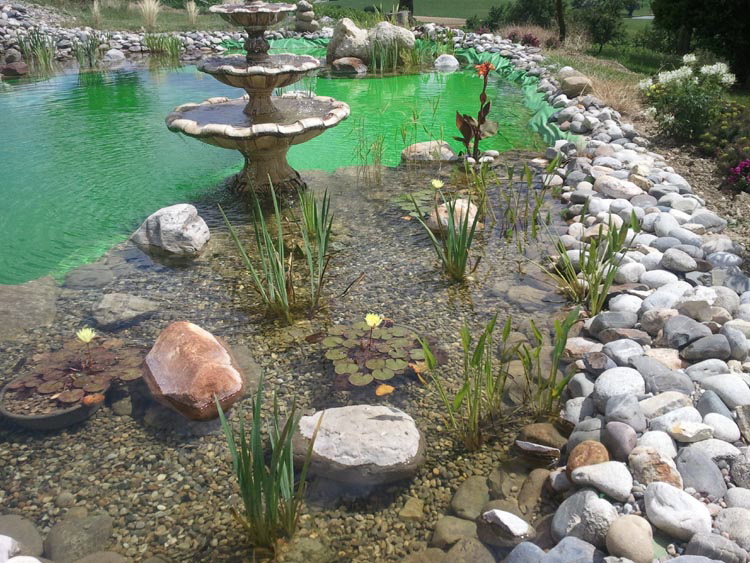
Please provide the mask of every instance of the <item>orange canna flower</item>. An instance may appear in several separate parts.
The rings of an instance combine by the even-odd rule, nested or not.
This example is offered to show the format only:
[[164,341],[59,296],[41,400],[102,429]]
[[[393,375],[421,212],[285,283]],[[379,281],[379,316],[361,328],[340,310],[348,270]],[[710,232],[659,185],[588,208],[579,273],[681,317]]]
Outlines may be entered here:
[[489,62],[485,62],[475,66],[475,70],[476,69],[479,76],[482,77],[486,76],[490,71],[495,70],[495,68],[493,64]]

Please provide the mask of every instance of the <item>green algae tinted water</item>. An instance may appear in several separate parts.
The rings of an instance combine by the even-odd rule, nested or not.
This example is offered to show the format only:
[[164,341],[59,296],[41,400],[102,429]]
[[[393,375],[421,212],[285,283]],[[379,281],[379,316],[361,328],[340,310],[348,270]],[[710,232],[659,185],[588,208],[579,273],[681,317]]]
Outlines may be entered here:
[[[163,118],[177,105],[217,96],[239,97],[242,91],[223,85],[191,66],[170,70],[127,69],[83,74],[63,74],[39,81],[18,81],[0,85],[0,129],[4,143],[0,154],[0,237],[0,284],[16,284],[50,274],[58,276],[73,267],[95,259],[114,244],[125,239],[146,216],[160,207],[197,198],[221,186],[223,179],[242,168],[240,153],[214,147],[167,131]],[[482,82],[471,70],[450,74],[428,73],[371,79],[311,79],[297,85],[346,102],[351,106],[351,119],[305,144],[292,147],[289,156],[291,165],[300,170],[329,170],[361,163],[357,147],[367,148],[377,141],[384,143],[383,165],[397,165],[402,147],[414,142],[454,136],[456,111],[475,114]],[[502,135],[482,142],[485,149],[538,148],[542,141],[526,127],[531,113],[523,107],[520,88],[494,76],[487,90],[493,106],[490,117],[500,123]]]

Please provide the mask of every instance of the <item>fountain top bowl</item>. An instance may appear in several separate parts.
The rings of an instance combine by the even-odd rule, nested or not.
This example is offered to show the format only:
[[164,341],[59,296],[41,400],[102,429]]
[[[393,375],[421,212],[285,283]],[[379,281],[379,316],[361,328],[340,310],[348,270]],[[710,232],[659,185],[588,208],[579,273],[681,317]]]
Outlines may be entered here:
[[227,4],[210,6],[209,11],[217,14],[227,21],[235,25],[242,27],[255,27],[264,29],[280,21],[288,12],[292,12],[296,10],[295,4],[273,3],[268,3],[258,0],[243,4]]

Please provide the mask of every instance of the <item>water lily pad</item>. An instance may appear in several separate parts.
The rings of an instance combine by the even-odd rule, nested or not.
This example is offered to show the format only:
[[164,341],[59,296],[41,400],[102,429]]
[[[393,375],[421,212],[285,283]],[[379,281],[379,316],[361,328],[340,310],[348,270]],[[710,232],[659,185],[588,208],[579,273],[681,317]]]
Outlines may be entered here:
[[344,340],[337,336],[328,336],[321,341],[324,347],[331,348],[341,345]]
[[24,387],[28,389],[33,389],[37,387],[41,382],[41,381],[35,378],[31,378],[24,381]]
[[422,360],[425,358],[423,349],[414,349],[409,352],[409,355],[412,359],[417,360]]
[[341,361],[334,364],[335,368],[335,372],[340,375],[345,374],[356,374],[359,370],[358,365],[347,361]]
[[139,367],[134,367],[125,369],[120,372],[119,379],[126,382],[134,381],[142,377],[144,371]]
[[383,342],[383,343],[374,344],[373,347],[379,352],[388,354],[387,353],[390,351],[391,347],[388,343]]
[[339,336],[345,334],[347,328],[343,326],[339,325],[335,325],[331,327],[330,327],[328,331],[328,334],[332,336]]
[[349,376],[348,380],[352,385],[359,386],[363,386],[367,385],[373,381],[373,376],[369,374],[356,373]]
[[373,370],[372,375],[373,378],[382,381],[391,379],[395,376],[395,372],[388,368],[379,369]]
[[57,397],[58,401],[68,404],[76,403],[80,401],[84,397],[85,393],[82,389],[73,389],[75,390],[66,391],[62,393]]
[[360,330],[365,331],[363,330],[367,330],[369,333],[369,326],[363,321],[352,324],[352,327],[355,331]]
[[52,394],[60,392],[64,389],[63,383],[59,381],[47,381],[37,386],[37,392],[44,394]]
[[350,349],[359,346],[360,342],[358,339],[349,339],[344,341],[343,341],[341,345],[342,345],[346,348]]
[[330,360],[340,360],[346,358],[347,354],[343,350],[339,349],[333,349],[326,352],[325,357]]
[[83,386],[83,390],[89,393],[99,393],[107,389],[109,385],[101,382],[94,381],[87,383]]
[[25,387],[25,380],[16,380],[11,382],[8,386],[9,391],[10,390],[18,390]]
[[391,331],[394,336],[399,337],[403,337],[409,335],[410,333],[409,329],[405,328],[406,327],[396,325],[391,328]]
[[368,359],[365,365],[367,368],[372,370],[384,368],[385,364],[385,359],[376,358]]
[[66,374],[59,370],[49,370],[42,373],[42,379],[45,381],[56,381],[62,378]]
[[407,356],[407,351],[403,348],[397,347],[399,348],[391,348],[388,353],[388,354],[391,358],[402,359],[406,358]]
[[406,368],[408,364],[404,360],[398,359],[387,359],[386,362],[386,368],[396,371],[402,370]]

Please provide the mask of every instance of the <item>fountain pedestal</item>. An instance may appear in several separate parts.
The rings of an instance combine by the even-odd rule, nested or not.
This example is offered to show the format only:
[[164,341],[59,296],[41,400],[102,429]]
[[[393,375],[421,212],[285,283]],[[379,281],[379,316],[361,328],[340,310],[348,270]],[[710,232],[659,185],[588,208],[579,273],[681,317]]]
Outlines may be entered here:
[[263,35],[266,29],[281,19],[285,13],[297,10],[293,4],[267,4],[259,0],[248,3],[213,6],[209,9],[231,23],[244,27],[248,35],[245,45],[247,56],[208,57],[198,65],[198,70],[209,74],[224,84],[244,89],[247,96],[238,99],[212,98],[199,104],[187,104],[180,106],[167,116],[166,123],[170,130],[191,136],[211,145],[240,151],[245,158],[245,166],[235,179],[234,188],[240,192],[269,190],[272,184],[278,190],[301,188],[305,186],[298,172],[289,166],[286,157],[289,147],[309,140],[348,117],[349,105],[330,98],[298,93],[272,96],[274,90],[294,83],[321,65],[313,56],[288,54],[268,55],[269,44]]

